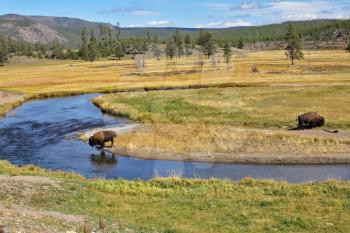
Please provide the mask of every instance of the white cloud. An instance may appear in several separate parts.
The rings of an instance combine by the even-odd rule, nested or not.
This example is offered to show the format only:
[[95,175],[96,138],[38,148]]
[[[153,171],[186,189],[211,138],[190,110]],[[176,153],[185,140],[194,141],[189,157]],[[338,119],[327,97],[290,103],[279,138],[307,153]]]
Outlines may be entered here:
[[172,25],[173,23],[169,21],[165,20],[161,20],[157,21],[159,20],[156,20],[152,21],[148,24],[155,27],[163,27]]
[[208,3],[210,4],[205,4],[205,6],[218,10],[228,10],[234,6],[232,4],[222,3]]
[[334,5],[329,2],[323,1],[300,2],[286,1],[279,1],[277,2],[276,1],[268,3],[269,8],[273,10],[289,11],[296,12],[318,12],[322,10],[327,10],[331,8],[334,8]]
[[156,13],[152,11],[146,10],[136,10],[132,12],[132,15],[141,16],[146,16],[155,15]]
[[217,3],[205,4],[205,6],[209,7],[216,10],[224,10],[228,11],[241,10],[259,9],[259,4],[257,1],[254,1],[250,2],[244,2],[240,5],[236,4],[222,3]]
[[232,21],[224,21],[210,22],[206,24],[204,24],[196,25],[197,28],[227,28],[231,27],[248,26],[252,26],[253,24],[249,22],[241,20],[236,20]]
[[259,6],[258,2],[254,2],[248,3],[246,2],[242,4],[241,3],[240,8],[244,10],[251,9],[258,9],[259,7]]
[[341,5],[332,3],[331,1],[321,1],[317,0],[315,1],[304,2],[284,1],[276,1],[267,3],[265,11],[267,12],[277,12],[275,21],[294,21],[303,20],[326,19],[344,19],[349,18],[349,13]]
[[280,18],[284,21],[292,21],[309,20],[313,20],[318,19],[318,16],[314,14],[296,14],[292,15],[284,15]]

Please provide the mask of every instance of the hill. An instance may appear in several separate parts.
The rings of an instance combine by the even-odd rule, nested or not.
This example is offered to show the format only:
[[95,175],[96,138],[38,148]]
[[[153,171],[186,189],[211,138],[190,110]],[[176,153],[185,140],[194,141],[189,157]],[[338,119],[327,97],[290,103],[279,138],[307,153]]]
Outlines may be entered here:
[[[91,22],[75,18],[42,16],[25,16],[14,14],[0,15],[0,35],[8,35],[17,40],[23,40],[27,42],[34,43],[38,42],[47,44],[57,37],[62,42],[71,47],[77,47],[80,42],[80,35],[83,28],[94,28],[97,33],[100,25],[109,26],[116,31],[116,26],[97,22]],[[253,43],[263,41],[278,41],[283,39],[286,27],[289,22],[284,23],[260,26],[217,29],[205,29],[212,32],[215,38],[220,42],[229,41],[233,44],[236,44],[240,38],[247,42]],[[314,40],[318,41],[339,40],[344,41],[350,39],[350,20],[336,20],[331,19],[327,20],[299,21],[291,22],[298,32],[302,35],[303,39],[309,41]],[[179,30],[185,33],[189,33],[195,36],[199,30],[198,28],[122,28],[122,38],[134,36],[158,35],[162,39],[166,39],[177,30]]]

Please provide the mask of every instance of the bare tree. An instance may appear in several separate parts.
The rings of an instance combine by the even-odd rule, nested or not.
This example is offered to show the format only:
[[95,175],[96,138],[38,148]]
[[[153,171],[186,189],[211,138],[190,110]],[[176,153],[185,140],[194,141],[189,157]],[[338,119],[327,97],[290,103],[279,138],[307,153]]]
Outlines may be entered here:
[[218,70],[220,70],[220,59],[218,55],[216,54],[212,54],[214,55],[211,55],[210,59],[212,66],[213,71]]
[[138,54],[134,56],[135,65],[136,67],[140,76],[144,75],[145,64],[145,60],[143,55]]
[[160,60],[161,52],[161,50],[159,44],[155,44],[155,42],[152,46],[152,48],[153,56],[158,60]]
[[223,57],[224,56],[227,67],[227,70],[229,70],[231,61],[232,53],[232,51],[229,43],[225,43],[224,48],[224,53]]
[[194,69],[196,69],[196,67],[199,67],[201,72],[203,71],[203,68],[205,64],[204,59],[204,53],[201,51],[195,51],[194,54]]

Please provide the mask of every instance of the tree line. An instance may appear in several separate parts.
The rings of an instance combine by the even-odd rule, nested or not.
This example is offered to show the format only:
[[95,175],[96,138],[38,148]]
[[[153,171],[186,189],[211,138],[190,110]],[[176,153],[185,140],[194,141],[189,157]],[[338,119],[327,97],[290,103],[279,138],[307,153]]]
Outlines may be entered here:
[[[194,53],[199,57],[204,56],[208,58],[216,54],[219,48],[223,48],[225,62],[229,64],[231,52],[232,42],[228,41],[223,42],[217,39],[218,34],[214,34],[209,30],[199,30],[198,35],[194,36],[193,33],[184,33],[177,29],[168,39],[161,39],[156,35],[152,36],[149,32],[144,36],[122,38],[121,28],[119,22],[115,28],[104,25],[100,25],[97,35],[94,29],[83,28],[81,35],[81,42],[79,48],[65,48],[63,44],[57,38],[48,45],[44,45],[40,43],[30,44],[26,42],[13,40],[8,36],[4,36],[0,37],[0,64],[5,64],[8,60],[9,56],[13,55],[40,58],[83,60],[92,62],[102,57],[113,57],[120,59],[126,55],[129,55],[134,58],[149,52],[157,59],[160,59],[163,53],[168,59],[179,58],[183,56],[188,57]],[[301,45],[303,35],[298,32],[294,24],[289,24],[286,28],[286,33],[282,39],[288,42],[286,55],[291,60],[293,65],[295,59],[302,58]],[[242,36],[238,40],[236,47],[240,49],[244,48],[244,40]],[[350,51],[350,41],[347,50]],[[214,64],[215,58],[211,58]],[[201,66],[200,61],[197,62]]]

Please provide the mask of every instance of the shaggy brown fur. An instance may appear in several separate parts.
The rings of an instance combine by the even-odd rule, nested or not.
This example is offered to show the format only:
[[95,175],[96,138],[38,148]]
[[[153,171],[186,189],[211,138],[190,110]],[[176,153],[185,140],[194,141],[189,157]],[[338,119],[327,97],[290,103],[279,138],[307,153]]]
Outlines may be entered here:
[[298,116],[297,120],[298,122],[298,129],[305,129],[305,128],[309,129],[323,126],[325,123],[325,118],[315,112],[309,112]]
[[93,136],[89,138],[89,145],[93,147],[94,146],[100,146],[102,149],[105,145],[105,142],[111,142],[111,146],[113,147],[115,138],[116,138],[116,133],[112,131],[102,131],[100,132],[96,132]]

